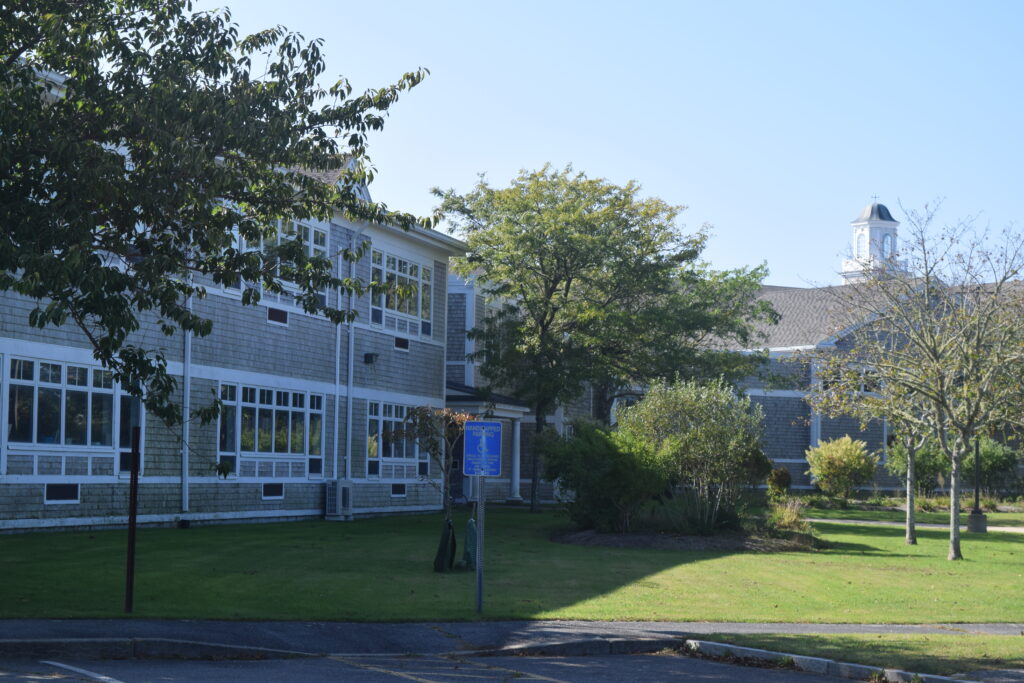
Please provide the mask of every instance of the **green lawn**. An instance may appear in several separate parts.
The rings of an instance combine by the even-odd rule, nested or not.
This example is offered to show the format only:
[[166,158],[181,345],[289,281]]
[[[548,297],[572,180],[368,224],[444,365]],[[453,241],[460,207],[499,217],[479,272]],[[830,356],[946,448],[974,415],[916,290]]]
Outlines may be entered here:
[[779,635],[717,634],[713,636],[699,636],[704,639],[801,655],[821,657],[842,661],[930,674],[947,675],[989,669],[1024,669],[1024,636],[930,635]]
[[[811,507],[804,507],[803,511],[804,517],[840,520],[855,520],[905,522],[905,512],[900,510],[856,509],[857,508],[838,509]],[[1024,513],[1016,512],[986,512],[988,526],[1024,526]],[[922,512],[915,513],[917,523],[944,524],[949,524],[949,511]],[[966,525],[967,519],[967,513],[961,513],[961,523]]]
[[[964,535],[965,562],[946,562],[946,537],[941,530],[922,530],[918,547],[903,545],[901,529],[821,523],[817,529],[831,547],[820,551],[769,554],[618,549],[572,546],[549,542],[550,533],[566,523],[557,513],[532,514],[518,509],[495,509],[487,515],[486,616],[493,619],[559,618],[580,619],[871,622],[1017,621],[1024,612],[1024,591],[1016,590],[1024,577],[1024,534]],[[440,521],[437,515],[370,519],[350,523],[316,522],[199,527],[190,529],[142,529],[139,533],[135,616],[190,618],[370,620],[474,620],[474,579],[472,573],[437,575],[430,568]],[[0,617],[64,617],[119,616],[122,602],[125,531],[0,535]],[[461,533],[466,518],[456,520]]]

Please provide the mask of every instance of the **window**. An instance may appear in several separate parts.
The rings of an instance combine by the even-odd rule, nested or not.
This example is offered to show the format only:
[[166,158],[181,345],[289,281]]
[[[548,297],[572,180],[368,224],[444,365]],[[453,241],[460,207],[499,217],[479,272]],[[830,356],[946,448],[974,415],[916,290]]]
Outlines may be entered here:
[[80,488],[78,484],[46,484],[44,487],[44,503],[78,503],[80,500]]
[[[250,250],[266,251],[271,247],[295,240],[302,242],[307,258],[327,258],[329,239],[327,229],[296,222],[277,221],[277,237],[262,239],[259,244],[250,245]],[[263,292],[261,300],[283,304],[295,305],[296,288],[293,282],[281,274],[281,268],[279,264],[274,267],[274,273],[281,278],[285,291],[279,294],[267,292]],[[319,294],[320,304],[327,304],[327,289]],[[246,241],[238,236],[238,248],[242,251],[246,251]],[[240,281],[228,287],[230,289],[245,289],[245,284]],[[268,312],[268,319],[277,322],[288,322],[273,319]],[[260,286],[254,282],[253,286]]]
[[[296,476],[296,471],[289,466],[287,461],[297,464],[303,476],[319,477],[323,475],[323,460],[324,398],[321,394],[229,384],[224,384],[219,388],[222,406],[218,430],[218,461],[223,472],[237,476],[275,476]],[[252,469],[251,475],[243,473],[249,464]]]
[[284,495],[283,487],[284,483],[265,483],[262,487],[262,498],[265,500],[274,500],[283,499]]
[[432,268],[373,249],[371,256],[371,280],[387,286],[387,291],[373,296],[371,300],[371,322],[405,333],[429,336],[432,330]]
[[[141,426],[141,406],[128,395],[115,390],[112,372],[103,369],[74,364],[14,358],[10,360],[8,391],[8,442],[12,444],[28,444],[54,446],[96,447],[114,450],[116,412],[122,413],[117,434],[122,448],[130,448],[130,426]],[[115,398],[120,398],[119,411],[115,410]]]
[[425,449],[421,449],[414,438],[405,434],[406,425],[405,420],[410,407],[394,404],[375,402],[368,402],[367,407],[367,476],[371,478],[400,479],[414,479],[429,476],[429,455]]
[[406,484],[402,483],[400,484],[396,483],[391,485],[391,497],[406,497],[407,493]]
[[887,259],[893,257],[893,237],[890,233],[883,236],[882,242],[881,253],[882,258]]

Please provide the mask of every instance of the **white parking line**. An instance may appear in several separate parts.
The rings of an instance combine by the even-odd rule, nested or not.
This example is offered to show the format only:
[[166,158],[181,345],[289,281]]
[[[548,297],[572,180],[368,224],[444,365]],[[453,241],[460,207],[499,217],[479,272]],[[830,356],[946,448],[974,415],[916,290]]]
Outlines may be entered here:
[[62,668],[82,675],[99,682],[106,683],[124,683],[117,679],[84,669],[68,665],[53,661],[41,660],[41,663],[56,667]]

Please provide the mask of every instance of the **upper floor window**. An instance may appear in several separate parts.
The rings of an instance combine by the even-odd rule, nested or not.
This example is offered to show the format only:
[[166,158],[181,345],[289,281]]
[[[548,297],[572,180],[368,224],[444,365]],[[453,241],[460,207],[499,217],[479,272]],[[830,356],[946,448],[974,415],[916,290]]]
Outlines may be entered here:
[[[327,229],[317,227],[294,221],[276,221],[276,236],[272,238],[262,238],[258,244],[252,244],[251,248],[265,251],[271,247],[298,240],[303,246],[306,256],[310,258],[328,258],[329,234]],[[280,294],[264,292],[263,298],[279,303],[294,304],[294,295],[297,289],[294,282],[281,274],[281,268],[279,263],[274,269],[274,274],[280,278],[286,291]],[[239,250],[245,251],[247,243],[245,239],[235,234]],[[325,290],[319,294],[320,304],[326,305],[327,291]],[[241,289],[244,285],[240,279],[228,288]]]
[[401,332],[430,336],[432,329],[432,268],[377,250],[372,250],[372,280],[386,285],[388,291],[371,297],[371,322]]

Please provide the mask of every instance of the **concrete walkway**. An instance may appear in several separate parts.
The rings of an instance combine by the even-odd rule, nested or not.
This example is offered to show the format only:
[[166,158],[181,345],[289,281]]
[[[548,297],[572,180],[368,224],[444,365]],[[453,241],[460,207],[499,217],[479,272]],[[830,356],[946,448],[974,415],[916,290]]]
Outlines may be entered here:
[[[807,518],[807,522],[816,523],[843,524],[873,526],[894,527],[904,528],[905,522],[901,521],[897,522],[889,521],[865,520],[841,519],[811,518]],[[988,532],[999,532],[1024,534],[1024,526],[987,526]],[[949,524],[921,523],[916,523],[914,527],[924,529],[949,529]],[[961,524],[961,529],[966,529],[966,524]]]

